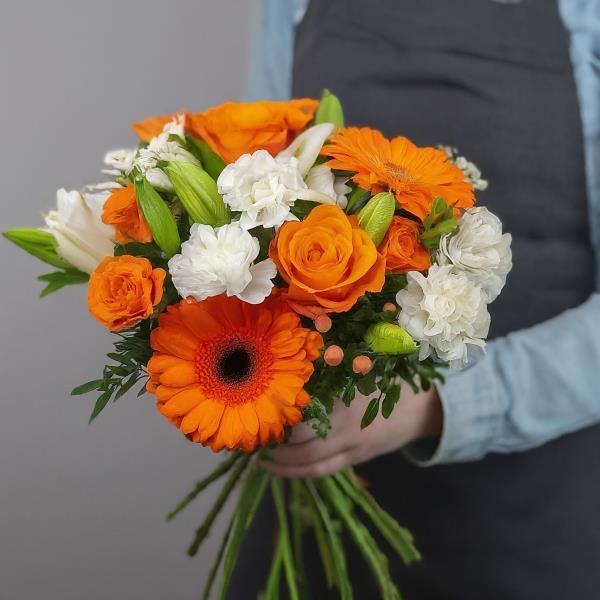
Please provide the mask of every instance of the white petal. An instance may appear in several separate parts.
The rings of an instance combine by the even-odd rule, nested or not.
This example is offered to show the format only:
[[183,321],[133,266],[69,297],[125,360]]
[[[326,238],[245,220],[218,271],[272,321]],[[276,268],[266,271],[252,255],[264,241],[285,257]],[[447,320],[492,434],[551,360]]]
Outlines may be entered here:
[[304,177],[315,162],[325,141],[330,137],[334,129],[333,123],[323,123],[321,124],[312,126],[299,135],[288,147],[279,153],[278,157],[296,157],[298,160],[300,173]]
[[260,304],[270,294],[274,284],[272,280],[277,275],[277,270],[275,265],[271,259],[267,259],[258,263],[249,269],[252,276],[251,282],[245,287],[243,291],[237,294],[238,298],[250,304]]

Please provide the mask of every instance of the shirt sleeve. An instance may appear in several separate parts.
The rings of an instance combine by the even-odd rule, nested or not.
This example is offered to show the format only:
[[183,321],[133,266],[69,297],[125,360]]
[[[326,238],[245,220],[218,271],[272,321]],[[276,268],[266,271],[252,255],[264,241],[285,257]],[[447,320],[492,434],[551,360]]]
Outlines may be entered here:
[[249,72],[244,96],[246,100],[250,101],[262,99],[279,100],[289,99],[291,92],[292,66],[295,28],[305,12],[309,0],[262,0],[261,4],[259,20],[252,46]]
[[489,343],[486,356],[467,370],[449,374],[444,384],[438,386],[444,417],[443,431],[439,440],[416,443],[404,449],[405,456],[411,461],[424,466],[442,463],[476,460],[491,452],[506,453],[530,449],[562,435],[600,422],[600,294],[595,293],[583,304],[539,325],[513,333]]

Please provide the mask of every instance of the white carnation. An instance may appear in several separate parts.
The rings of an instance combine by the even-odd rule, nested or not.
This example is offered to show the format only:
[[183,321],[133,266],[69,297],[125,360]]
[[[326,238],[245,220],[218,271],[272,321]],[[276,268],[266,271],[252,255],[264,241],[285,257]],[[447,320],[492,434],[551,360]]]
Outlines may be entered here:
[[237,223],[226,224],[216,229],[210,226],[196,223],[191,227],[189,240],[182,244],[181,253],[174,256],[169,260],[168,266],[174,285],[182,298],[192,297],[199,301],[225,293],[229,296],[235,296],[248,303],[259,304],[269,295],[273,286],[272,280],[276,274],[276,267],[269,258],[253,265],[260,251],[260,243]]
[[308,189],[298,168],[298,159],[294,157],[272,157],[266,150],[258,150],[253,153],[240,156],[235,162],[226,166],[219,176],[217,182],[218,190],[223,196],[225,203],[234,211],[241,212],[239,224],[246,230],[261,225],[266,228],[279,226],[286,220],[291,218],[290,209],[302,190]]
[[423,360],[431,355],[448,363],[453,368],[460,368],[467,363],[469,346],[484,347],[489,328],[490,318],[487,308],[487,296],[466,275],[450,266],[433,265],[426,276],[419,272],[413,271],[407,274],[408,281],[406,287],[398,292],[396,299],[401,309],[397,322],[420,344],[419,360]]
[[476,207],[465,212],[459,222],[459,228],[457,233],[453,235],[446,235],[441,238],[438,256],[438,264],[445,265],[452,265],[457,269],[464,272],[472,281],[484,289],[488,297],[488,302],[492,302],[499,294],[505,284],[507,275],[512,268],[511,235],[502,233],[502,224],[498,217],[484,207]]

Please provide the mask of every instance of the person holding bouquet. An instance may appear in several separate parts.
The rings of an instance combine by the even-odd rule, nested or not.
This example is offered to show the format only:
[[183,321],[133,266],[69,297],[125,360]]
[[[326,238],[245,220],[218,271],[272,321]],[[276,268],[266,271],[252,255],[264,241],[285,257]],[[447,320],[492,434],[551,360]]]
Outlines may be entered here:
[[[399,2],[392,0],[265,0],[249,82],[249,99],[317,96],[327,86],[343,101],[348,124],[373,126],[390,135],[400,130],[420,144],[433,145],[443,141],[475,159],[491,186],[483,198],[513,235],[514,267],[503,294],[492,307],[492,338],[485,355],[431,390],[415,394],[405,385],[398,406],[389,421],[378,418],[368,429],[359,429],[365,403],[337,407],[333,415],[333,433],[322,441],[306,424],[295,428],[289,445],[278,448],[267,468],[284,477],[318,477],[355,464],[379,501],[412,530],[425,560],[408,568],[391,564],[408,599],[592,598],[600,585],[599,484],[596,474],[600,465],[600,195],[600,82],[593,48],[600,47],[600,4],[592,0],[505,0],[427,0]],[[260,587],[272,553],[272,540],[260,532],[272,517],[271,507],[264,505],[241,554],[230,597],[251,598]],[[370,597],[370,579],[359,560],[351,556],[349,568],[358,599]],[[314,597],[329,598],[324,582],[309,564],[307,569]],[[474,185],[484,190],[486,183],[475,168]],[[461,253],[448,250],[448,261],[461,261]],[[411,173],[389,173],[390,177],[410,177]]]

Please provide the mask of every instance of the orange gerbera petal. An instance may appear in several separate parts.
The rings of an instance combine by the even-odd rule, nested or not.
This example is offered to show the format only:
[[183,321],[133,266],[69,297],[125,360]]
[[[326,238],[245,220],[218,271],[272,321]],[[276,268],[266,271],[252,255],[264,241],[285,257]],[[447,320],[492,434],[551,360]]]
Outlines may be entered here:
[[344,128],[339,130],[330,143],[323,147],[322,153],[332,158],[327,164],[334,169],[356,172],[352,178],[358,185],[375,193],[389,189],[394,193],[399,204],[402,208],[423,220],[430,211],[433,200],[438,197],[443,198],[446,202],[459,208],[468,208],[474,205],[475,199],[472,186],[465,178],[463,172],[450,161],[445,153],[433,147],[418,147],[406,138],[400,136],[389,140],[379,131],[368,128]]
[[290,309],[283,296],[277,291],[260,305],[247,304],[234,297],[218,296],[199,302],[182,301],[171,307],[159,317],[159,326],[152,332],[151,343],[155,353],[146,366],[150,377],[148,390],[156,394],[159,411],[193,441],[207,445],[217,452],[223,448],[250,451],[259,445],[282,440],[284,426],[298,423],[301,418],[301,407],[306,405],[308,397],[303,387],[313,371],[312,361],[316,359],[324,342],[318,333],[303,328],[298,315]]

